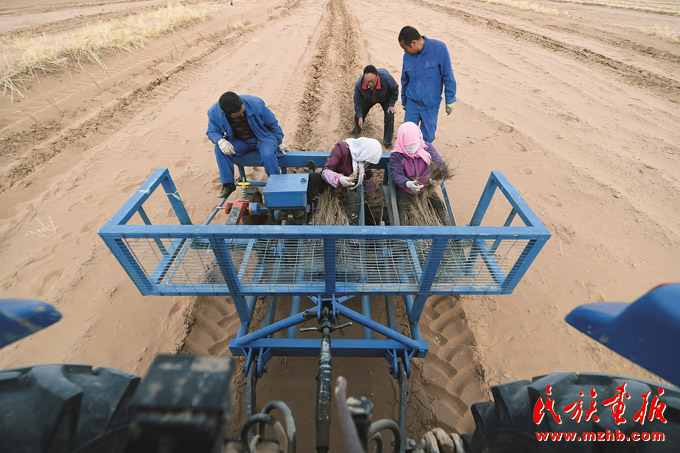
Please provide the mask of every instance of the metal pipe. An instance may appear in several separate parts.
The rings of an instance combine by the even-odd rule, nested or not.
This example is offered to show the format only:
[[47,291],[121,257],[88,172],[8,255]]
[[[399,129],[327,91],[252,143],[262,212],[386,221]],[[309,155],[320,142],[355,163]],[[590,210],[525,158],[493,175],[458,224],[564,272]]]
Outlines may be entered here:
[[[300,309],[301,297],[297,295],[292,297],[291,301],[290,316],[292,316],[299,312]],[[287,338],[296,338],[297,328],[294,324],[288,328],[287,333]]]
[[364,317],[358,313],[341,305],[335,304],[336,309],[339,313],[353,321],[357,322],[362,325],[370,325],[373,330],[389,338],[397,341],[415,350],[420,350],[420,344],[412,339],[380,324]]
[[[306,320],[307,318],[304,312],[303,312],[274,323],[268,326],[266,326],[256,331],[239,338],[232,340],[231,347],[239,347],[246,346],[248,342],[267,337],[281,330],[298,324]],[[313,311],[316,309],[309,309]]]
[[[248,315],[248,319],[252,321],[252,317],[257,299],[257,296],[249,296],[246,303]],[[238,339],[246,334],[250,324],[250,322],[242,322],[237,335]]]
[[[371,319],[370,295],[362,295],[361,302],[363,315],[369,319]],[[363,327],[364,339],[372,339],[373,337],[372,333],[373,333],[372,329],[368,327]]]

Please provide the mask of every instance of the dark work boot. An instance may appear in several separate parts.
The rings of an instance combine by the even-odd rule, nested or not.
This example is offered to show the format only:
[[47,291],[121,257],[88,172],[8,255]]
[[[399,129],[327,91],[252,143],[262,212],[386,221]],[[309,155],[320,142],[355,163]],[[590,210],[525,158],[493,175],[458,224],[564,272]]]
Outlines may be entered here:
[[236,190],[235,185],[234,183],[223,183],[222,185],[221,192],[219,196],[219,198],[228,198],[230,194],[234,192]]

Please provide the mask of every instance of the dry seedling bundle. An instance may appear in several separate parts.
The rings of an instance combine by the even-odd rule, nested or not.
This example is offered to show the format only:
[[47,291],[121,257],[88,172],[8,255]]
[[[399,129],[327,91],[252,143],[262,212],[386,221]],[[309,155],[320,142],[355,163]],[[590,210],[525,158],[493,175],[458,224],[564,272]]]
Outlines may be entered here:
[[426,190],[419,194],[413,195],[409,204],[409,208],[405,216],[404,225],[413,226],[443,226],[443,225],[439,217],[429,201],[429,194]]
[[314,225],[320,226],[337,225],[349,225],[349,220],[346,209],[343,196],[342,191],[329,189],[323,192],[319,197],[319,209],[314,216],[313,221]]
[[[429,167],[430,179],[434,181],[446,181],[453,177],[454,173],[449,167],[447,163],[442,163],[432,162]],[[426,194],[431,194],[435,190],[435,186],[428,185],[425,190]]]
[[[409,205],[409,209],[405,216],[404,224],[412,226],[442,226],[443,224],[429,200],[436,187],[432,185],[427,185],[425,189],[419,194],[413,195]],[[446,181],[453,177],[454,173],[445,162],[443,163],[432,162],[429,167],[430,179],[436,181]]]

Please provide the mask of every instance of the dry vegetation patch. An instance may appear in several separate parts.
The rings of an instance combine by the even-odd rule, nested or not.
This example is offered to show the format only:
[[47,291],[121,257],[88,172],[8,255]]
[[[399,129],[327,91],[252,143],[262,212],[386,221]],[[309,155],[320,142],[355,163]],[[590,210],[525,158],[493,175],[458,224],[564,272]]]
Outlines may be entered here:
[[526,11],[531,11],[543,14],[550,15],[557,15],[561,13],[557,9],[544,7],[535,3],[531,3],[526,1],[504,0],[478,0],[484,3],[496,4],[505,6]]
[[662,26],[656,25],[649,28],[645,27],[641,27],[640,30],[642,33],[653,36],[659,39],[673,43],[680,43],[680,34],[677,32],[671,31],[668,26]]
[[114,20],[99,21],[80,30],[58,35],[31,35],[0,38],[0,82],[2,96],[13,98],[17,95],[22,98],[26,80],[37,77],[39,73],[46,73],[76,69],[88,63],[95,63],[104,67],[103,56],[106,51],[131,51],[143,47],[148,40],[171,32],[198,21],[204,21],[214,13],[216,7],[204,4],[189,6],[169,2],[166,6],[150,13],[143,13],[131,16],[122,21]]
[[680,3],[675,2],[648,0],[554,0],[554,1],[566,3],[573,3],[583,5],[591,5],[622,9],[627,9],[636,11],[647,12],[680,16]]

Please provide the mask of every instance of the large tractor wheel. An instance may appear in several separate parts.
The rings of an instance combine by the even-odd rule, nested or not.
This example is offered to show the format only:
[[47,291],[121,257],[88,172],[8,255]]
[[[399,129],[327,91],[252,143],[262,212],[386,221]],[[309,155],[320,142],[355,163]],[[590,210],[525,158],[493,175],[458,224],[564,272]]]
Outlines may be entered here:
[[88,365],[54,364],[6,370],[0,372],[0,450],[15,452],[91,452],[123,451],[130,422],[129,399],[141,378],[115,369],[103,368],[93,369]]
[[[466,452],[502,453],[509,452],[680,452],[680,390],[673,386],[607,374],[595,374],[556,373],[535,378],[531,381],[519,381],[492,387],[494,402],[476,403],[471,408],[476,425],[475,434],[463,436]],[[660,409],[650,416],[655,397],[666,406],[662,413],[665,423],[657,417]],[[634,420],[644,403],[648,405],[644,420]],[[548,399],[553,401],[553,411],[559,418],[559,424],[547,408]],[[587,412],[595,407],[586,421]],[[615,420],[614,411],[622,418]],[[615,398],[621,393],[620,402]],[[645,402],[643,396],[649,392]]]

